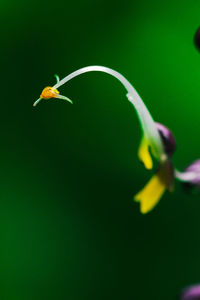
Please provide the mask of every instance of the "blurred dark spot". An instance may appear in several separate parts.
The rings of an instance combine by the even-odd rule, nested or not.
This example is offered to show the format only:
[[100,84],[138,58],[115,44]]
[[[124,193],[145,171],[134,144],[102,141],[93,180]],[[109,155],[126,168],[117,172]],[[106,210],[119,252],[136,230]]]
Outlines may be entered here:
[[199,27],[196,32],[194,36],[194,43],[196,48],[200,53],[200,27]]
[[196,184],[194,184],[190,182],[183,182],[182,185],[183,188],[185,193],[191,194],[194,195],[198,195],[199,197],[200,191],[200,187],[195,185]]

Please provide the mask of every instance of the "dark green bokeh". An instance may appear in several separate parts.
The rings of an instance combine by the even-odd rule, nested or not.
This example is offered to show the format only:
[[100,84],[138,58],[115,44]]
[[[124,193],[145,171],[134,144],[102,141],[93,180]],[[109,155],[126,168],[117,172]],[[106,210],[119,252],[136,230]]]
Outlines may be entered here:
[[140,214],[138,205],[132,201],[133,195],[142,188],[152,174],[144,169],[136,155],[141,133],[134,109],[127,101],[123,87],[113,77],[100,73],[86,74],[63,86],[59,91],[74,101],[74,105],[56,100],[44,101],[35,108],[31,107],[44,87],[55,83],[54,73],[59,74],[61,78],[81,67],[95,64],[108,66],[122,73],[138,90],[155,119],[171,128],[177,139],[177,150],[173,160],[175,165],[181,169],[200,156],[199,128],[200,96],[199,82],[200,74],[200,56],[193,45],[193,36],[200,23],[200,2],[196,0],[190,1],[120,1],[42,1],[0,1],[1,44],[1,136],[0,229],[1,235],[0,300],[57,299],[84,300],[108,299],[167,300],[175,298],[179,290],[186,285],[200,281],[200,196],[193,197],[184,193],[178,183],[173,194],[166,193],[154,211],[144,216]]

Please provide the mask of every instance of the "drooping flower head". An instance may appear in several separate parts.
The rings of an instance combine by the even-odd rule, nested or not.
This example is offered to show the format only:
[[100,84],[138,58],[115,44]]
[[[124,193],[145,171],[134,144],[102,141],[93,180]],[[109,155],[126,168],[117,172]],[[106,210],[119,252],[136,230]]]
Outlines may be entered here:
[[154,175],[143,189],[133,198],[140,203],[140,210],[142,213],[146,213],[152,210],[159,201],[166,189],[171,190],[173,189],[174,174],[180,181],[180,172],[175,171],[171,162],[171,157],[175,149],[175,140],[170,130],[162,124],[154,122],[153,118],[138,93],[126,78],[119,73],[109,68],[100,66],[90,66],[88,67],[82,68],[72,73],[61,80],[61,82],[57,76],[57,83],[52,87],[46,87],[42,92],[39,99],[33,104],[35,106],[43,99],[57,98],[66,100],[72,103],[70,99],[64,96],[60,95],[57,89],[70,80],[84,73],[95,71],[103,72],[109,74],[119,80],[125,88],[127,92],[127,98],[135,108],[139,119],[142,130],[142,138],[138,153],[139,158],[147,169],[153,169],[153,162],[152,157],[154,157],[158,164]]

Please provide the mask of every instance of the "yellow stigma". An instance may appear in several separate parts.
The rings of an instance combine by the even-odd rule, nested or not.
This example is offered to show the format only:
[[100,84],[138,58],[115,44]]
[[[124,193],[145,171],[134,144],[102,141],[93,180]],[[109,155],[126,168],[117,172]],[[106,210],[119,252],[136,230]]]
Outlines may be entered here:
[[149,151],[149,144],[145,137],[143,137],[141,143],[139,147],[138,154],[139,159],[143,162],[147,170],[148,169],[152,169],[153,165],[152,159],[150,154]]
[[59,93],[59,91],[58,90],[48,86],[49,87],[45,87],[42,92],[40,96],[40,98],[44,99],[57,98],[57,96]]

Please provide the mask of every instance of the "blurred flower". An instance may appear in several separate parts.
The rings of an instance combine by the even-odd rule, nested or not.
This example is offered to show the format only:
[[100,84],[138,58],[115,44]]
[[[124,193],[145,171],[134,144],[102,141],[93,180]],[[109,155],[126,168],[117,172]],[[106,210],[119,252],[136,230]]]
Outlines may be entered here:
[[183,290],[181,293],[180,300],[200,300],[200,284],[196,284],[198,285],[195,285],[188,287],[184,289]]
[[159,201],[166,189],[171,191],[173,188],[174,176],[175,174],[180,181],[183,173],[176,171],[175,173],[171,161],[171,157],[175,149],[175,140],[170,130],[162,124],[154,122],[153,118],[139,95],[137,92],[127,79],[119,73],[109,68],[100,66],[90,66],[88,67],[82,68],[72,73],[61,80],[61,82],[57,76],[57,83],[52,87],[48,87],[44,89],[39,99],[34,104],[34,106],[43,99],[48,99],[52,97],[59,98],[72,102],[67,97],[59,95],[58,88],[70,80],[84,73],[95,71],[103,72],[111,75],[120,81],[127,91],[127,98],[135,108],[139,119],[142,130],[142,137],[138,153],[139,158],[147,169],[153,169],[153,163],[152,156],[158,161],[158,166],[153,176],[143,189],[133,198],[140,203],[140,210],[142,213],[146,213],[152,210]]
[[175,175],[176,173],[176,178],[183,182],[187,187],[192,188],[196,188],[200,189],[200,160],[196,160],[190,165],[182,172],[176,170]]

